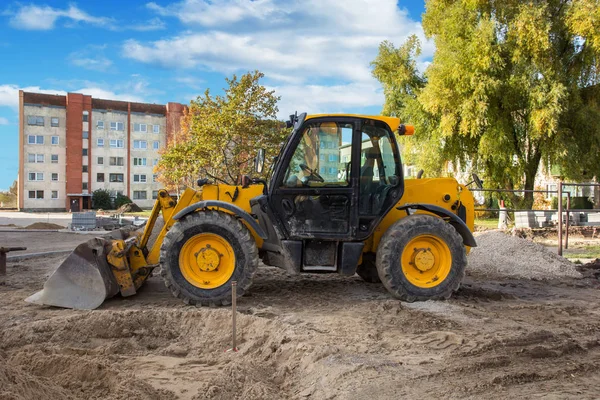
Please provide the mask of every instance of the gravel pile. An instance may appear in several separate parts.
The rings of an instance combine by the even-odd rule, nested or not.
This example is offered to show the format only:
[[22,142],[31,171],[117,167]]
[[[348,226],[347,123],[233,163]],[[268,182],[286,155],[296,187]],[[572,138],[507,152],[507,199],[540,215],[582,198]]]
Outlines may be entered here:
[[470,273],[483,275],[532,279],[553,279],[565,277],[581,278],[582,276],[571,262],[553,252],[541,245],[528,240],[508,235],[500,231],[489,231],[476,236],[478,247],[473,248],[468,257],[468,265],[467,269]]

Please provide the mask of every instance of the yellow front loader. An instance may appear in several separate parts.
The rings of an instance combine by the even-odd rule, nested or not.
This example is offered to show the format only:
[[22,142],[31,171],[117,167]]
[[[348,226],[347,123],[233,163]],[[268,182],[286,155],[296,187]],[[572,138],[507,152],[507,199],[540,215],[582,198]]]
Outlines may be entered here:
[[[266,264],[283,268],[292,273],[336,273],[347,276],[357,274],[368,282],[381,282],[395,298],[408,301],[448,298],[459,286],[464,276],[467,251],[476,244],[472,234],[474,219],[474,205],[472,192],[452,178],[422,179],[404,179],[399,149],[394,135],[412,134],[413,127],[401,125],[398,118],[355,115],[301,115],[291,116],[290,126],[293,130],[272,167],[269,182],[244,176],[239,185],[209,183],[207,179],[199,179],[199,190],[187,188],[177,201],[165,190],[161,190],[143,232],[116,232],[110,239],[96,238],[77,247],[46,282],[43,290],[29,297],[28,302],[78,309],[95,309],[106,299],[119,293],[123,296],[133,296],[158,266],[170,292],[188,304],[209,305],[227,305],[231,298],[231,281],[237,281],[237,296],[243,295],[250,287],[260,259]],[[261,173],[264,156],[260,150],[256,160],[256,170]],[[155,224],[161,214],[165,225]]]

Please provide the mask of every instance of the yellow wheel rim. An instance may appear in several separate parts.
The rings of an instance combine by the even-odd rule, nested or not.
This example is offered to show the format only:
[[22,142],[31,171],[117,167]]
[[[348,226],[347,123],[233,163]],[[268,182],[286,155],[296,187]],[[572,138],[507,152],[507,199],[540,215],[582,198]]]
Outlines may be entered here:
[[421,288],[431,288],[437,286],[445,280],[450,272],[452,264],[452,256],[448,245],[439,237],[432,235],[419,235],[411,240],[405,247],[401,256],[401,265],[404,275],[411,284]]
[[235,269],[235,254],[232,247],[227,240],[218,235],[210,233],[202,233],[192,237],[186,241],[180,252],[179,259],[179,268],[184,277],[190,284],[203,289],[213,289],[221,286],[227,282],[231,277]]

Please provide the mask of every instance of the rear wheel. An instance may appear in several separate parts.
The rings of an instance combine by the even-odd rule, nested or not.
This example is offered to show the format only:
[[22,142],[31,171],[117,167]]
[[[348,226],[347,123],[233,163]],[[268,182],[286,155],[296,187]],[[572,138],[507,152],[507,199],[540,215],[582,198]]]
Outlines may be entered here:
[[382,238],[379,245],[376,264],[379,276],[383,284],[393,296],[402,300],[411,302],[433,299],[448,299],[454,291],[458,289],[464,276],[467,262],[465,249],[463,245],[462,238],[452,226],[440,218],[428,215],[411,215],[397,222],[389,228]]
[[205,211],[191,214],[178,221],[166,235],[161,248],[161,273],[166,285],[176,297],[181,298],[186,304],[205,305],[226,305],[231,303],[231,281],[237,281],[237,296],[243,295],[250,287],[258,265],[258,252],[255,242],[247,228],[231,215],[215,211]]

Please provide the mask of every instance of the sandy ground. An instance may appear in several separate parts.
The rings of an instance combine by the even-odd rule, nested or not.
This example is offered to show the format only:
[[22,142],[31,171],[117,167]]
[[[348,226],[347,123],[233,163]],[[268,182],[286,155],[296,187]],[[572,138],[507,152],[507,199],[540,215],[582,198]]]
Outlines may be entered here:
[[[91,238],[90,234],[63,232],[31,232],[24,230],[15,229],[10,231],[0,232],[0,247],[27,247],[27,251],[12,252],[7,255],[12,256],[50,251],[73,250],[79,244],[85,242]],[[96,233],[94,236],[101,236]]]
[[[8,262],[7,286],[0,286],[0,399],[334,399],[441,398],[566,398],[589,399],[600,397],[600,284],[592,272],[581,278],[571,270],[550,269],[556,276],[521,278],[504,253],[501,266],[490,267],[481,255],[496,256],[482,247],[472,257],[465,283],[451,300],[408,304],[393,300],[380,284],[367,284],[356,276],[348,279],[333,275],[290,276],[275,268],[260,268],[250,294],[238,300],[239,352],[225,352],[231,345],[231,310],[226,308],[192,308],[171,297],[157,275],[137,295],[126,299],[114,297],[96,311],[74,311],[26,304],[23,299],[42,287],[44,280],[64,257],[58,256]],[[538,272],[548,261],[538,254],[529,254],[531,267]],[[66,245],[67,236],[56,240]],[[29,238],[31,246],[41,241]]]

